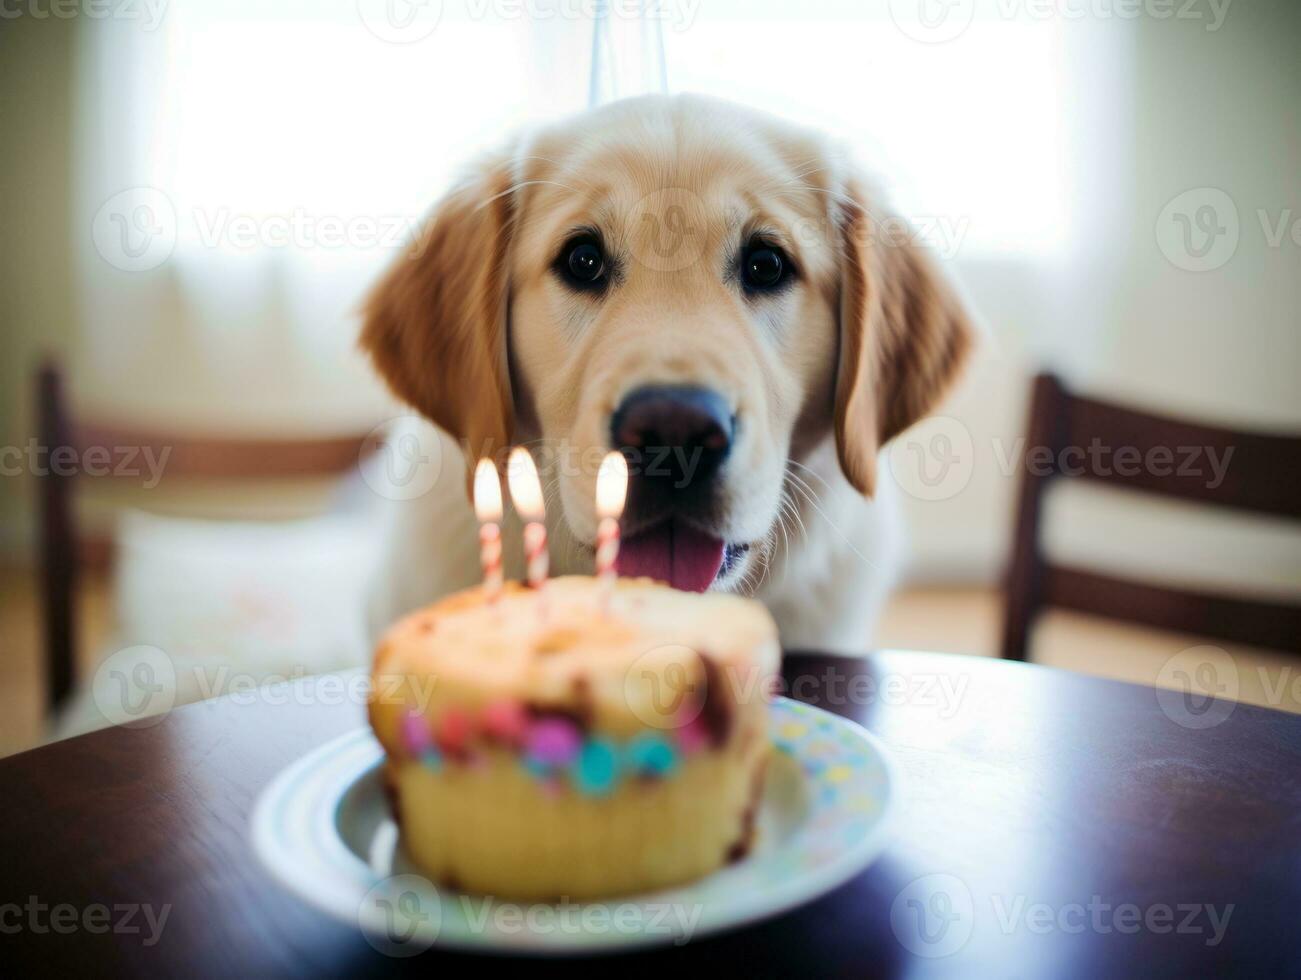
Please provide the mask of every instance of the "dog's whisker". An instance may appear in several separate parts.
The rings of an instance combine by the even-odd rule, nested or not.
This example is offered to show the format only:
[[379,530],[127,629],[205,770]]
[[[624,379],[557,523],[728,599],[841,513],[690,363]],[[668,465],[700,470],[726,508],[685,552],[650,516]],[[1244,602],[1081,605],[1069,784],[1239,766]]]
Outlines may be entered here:
[[[829,485],[825,479],[816,471],[804,464],[792,458],[788,457],[787,464],[800,470],[817,480],[824,488],[829,489]],[[801,479],[801,483],[807,488],[813,490],[807,483]]]
[[811,499],[811,492],[809,487],[792,474],[788,478],[788,483],[790,487],[799,497],[801,501],[807,501]]
[[791,502],[785,490],[783,488],[777,519],[777,526],[782,535],[783,541],[783,548],[784,554],[789,554],[790,550],[790,543],[788,525],[788,515],[790,512]]
[[741,583],[739,583],[738,590],[753,594],[763,585],[767,577],[770,565],[767,549],[757,556],[752,568],[747,571]]
[[807,540],[808,534],[806,525],[804,523],[800,509],[794,500],[789,501],[791,517],[798,527],[800,536]]
[[801,501],[815,506],[818,502],[815,496],[809,487],[799,482],[791,481],[791,488],[798,494]]
[[807,503],[810,508],[819,513],[823,513],[820,506],[820,501],[808,486],[793,483],[802,500]]
[[802,169],[785,179],[780,181],[772,182],[766,185],[766,189],[773,189],[796,183],[813,174],[826,172],[827,168],[822,166],[811,166],[804,164],[809,169]]
[[792,188],[819,193],[834,195],[847,200],[852,199],[850,195],[840,188],[833,186],[819,186],[802,179],[820,171],[809,171],[808,173],[796,175],[789,179],[772,186],[771,189],[779,191],[788,188]]
[[[862,553],[856,545],[840,528],[821,507],[819,501],[813,496],[807,496],[809,505],[850,549],[857,557],[870,567],[877,569],[878,565]],[[827,487],[826,481],[812,469],[792,459],[787,459],[788,464],[798,467],[817,479]],[[788,469],[787,476],[795,476],[794,472]],[[806,492],[811,494],[811,489],[805,485]]]
[[551,158],[534,154],[522,155],[515,158],[517,162],[528,161],[539,161],[552,164],[556,166],[560,166],[559,162]]
[[856,203],[853,197],[835,188],[828,188],[818,187],[802,182],[791,181],[770,188],[774,194],[783,195],[801,191],[810,193],[826,195],[839,204],[851,204]]
[[[781,530],[783,539],[782,566],[782,584],[786,581],[789,568],[789,557],[791,553],[791,546],[788,514],[798,520],[798,510],[783,487],[782,496],[782,508],[779,514],[779,526]],[[803,527],[801,520],[800,525],[802,531]]]
[[825,169],[825,160],[820,157],[811,157],[790,165],[797,170],[803,170],[806,168],[814,168],[818,170]]
[[486,198],[477,205],[475,210],[480,210],[501,198],[510,195],[527,186],[540,185],[547,185],[556,186],[570,191],[576,194],[580,192],[577,189],[562,182],[537,178],[539,179],[534,179],[519,181],[499,192]]
[[783,486],[781,493],[781,508],[779,512],[781,527],[783,532],[785,549],[788,553],[790,549],[790,542],[789,533],[799,521],[797,504],[791,496],[788,487]]
[[810,485],[794,471],[788,469],[787,477],[791,487],[805,500],[816,509],[819,503],[818,497],[816,493]]

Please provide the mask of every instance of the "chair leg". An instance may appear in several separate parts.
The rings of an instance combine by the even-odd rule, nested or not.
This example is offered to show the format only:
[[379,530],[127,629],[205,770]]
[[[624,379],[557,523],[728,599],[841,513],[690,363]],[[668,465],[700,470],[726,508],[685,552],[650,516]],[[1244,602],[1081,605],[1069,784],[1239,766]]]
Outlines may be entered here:
[[[67,700],[75,685],[75,589],[77,568],[76,537],[72,511],[72,476],[56,472],[54,467],[48,465],[37,476],[39,496],[40,571],[48,710],[52,713]],[[68,427],[63,405],[61,376],[56,366],[47,364],[40,369],[37,380],[37,413],[40,443],[47,461],[55,448],[69,444]]]
[[[1011,555],[1004,584],[1005,606],[1001,656],[1006,659],[1023,661],[1029,658],[1029,633],[1040,603],[1043,573],[1043,561],[1039,546],[1039,539],[1043,494],[1055,472],[1034,472],[1023,457],[1019,496]],[[1045,373],[1036,377],[1033,386],[1025,452],[1030,452],[1041,446],[1049,447],[1054,465],[1059,456],[1064,408],[1066,403],[1065,390],[1055,376]]]

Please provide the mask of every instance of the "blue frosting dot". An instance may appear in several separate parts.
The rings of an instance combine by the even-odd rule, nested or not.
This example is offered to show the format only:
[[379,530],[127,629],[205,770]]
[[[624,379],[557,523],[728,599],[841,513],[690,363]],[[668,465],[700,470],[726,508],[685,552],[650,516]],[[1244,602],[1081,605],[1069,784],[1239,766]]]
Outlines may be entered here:
[[619,763],[617,751],[613,743],[598,737],[586,741],[575,763],[574,777],[580,791],[586,795],[598,796],[606,794],[612,790],[617,780]]
[[422,764],[429,769],[433,771],[437,771],[441,769],[443,760],[441,753],[435,748],[429,747],[421,751],[419,758]]
[[677,749],[662,736],[651,733],[645,733],[633,739],[627,750],[629,763],[633,769],[644,774],[660,777],[669,775],[677,767],[679,760]]
[[524,768],[534,777],[540,780],[544,780],[550,778],[552,774],[552,767],[544,761],[532,756],[525,756],[523,760]]

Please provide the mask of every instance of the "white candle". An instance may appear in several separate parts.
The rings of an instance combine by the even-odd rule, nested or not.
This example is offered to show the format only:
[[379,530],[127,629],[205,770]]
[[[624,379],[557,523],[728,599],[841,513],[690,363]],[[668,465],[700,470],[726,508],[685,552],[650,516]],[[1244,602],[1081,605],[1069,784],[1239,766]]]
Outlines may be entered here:
[[508,485],[517,510],[526,522],[524,530],[524,547],[526,562],[526,577],[531,588],[540,589],[547,579],[549,562],[543,495],[536,467],[529,453],[520,446],[511,451],[508,463]]
[[500,522],[502,518],[503,508],[499,474],[492,461],[484,457],[476,466],[474,484],[474,509],[480,525],[480,551],[483,574],[483,586],[489,603],[495,603],[500,596],[503,582]]
[[602,608],[608,610],[616,575],[616,565],[620,542],[619,518],[624,510],[628,479],[627,463],[621,452],[613,451],[605,456],[598,472],[596,484],[596,509],[599,520],[596,538],[595,571],[601,583],[600,591]]

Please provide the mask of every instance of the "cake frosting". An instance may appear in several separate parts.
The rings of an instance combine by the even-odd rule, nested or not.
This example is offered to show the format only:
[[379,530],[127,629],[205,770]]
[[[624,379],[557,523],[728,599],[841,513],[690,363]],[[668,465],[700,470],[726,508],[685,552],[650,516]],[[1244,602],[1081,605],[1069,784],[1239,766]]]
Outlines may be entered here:
[[405,617],[387,632],[376,651],[370,708],[371,723],[386,752],[385,776],[408,857],[438,883],[480,893],[522,899],[588,898],[653,890],[696,878],[745,853],[753,836],[753,818],[770,749],[766,707],[779,659],[776,627],[761,604],[731,595],[683,593],[645,579],[620,579],[606,603],[595,578],[554,578],[541,592],[510,583],[495,603],[476,587]]

